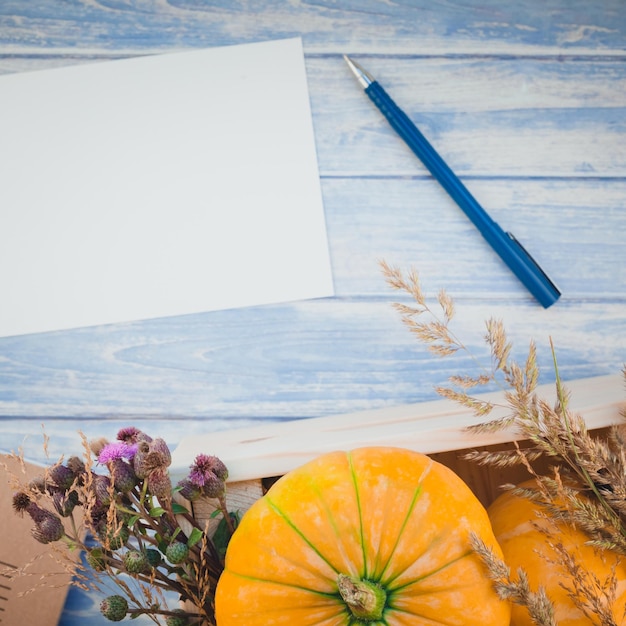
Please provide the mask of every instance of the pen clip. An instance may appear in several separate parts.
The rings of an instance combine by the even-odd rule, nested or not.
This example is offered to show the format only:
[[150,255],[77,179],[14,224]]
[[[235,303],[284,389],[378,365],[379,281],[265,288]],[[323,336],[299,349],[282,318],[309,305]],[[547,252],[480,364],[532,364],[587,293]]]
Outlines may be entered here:
[[523,253],[545,280],[552,288],[557,296],[557,297],[561,295],[561,291],[551,279],[527,250],[515,236],[510,232],[506,230],[506,235],[514,242]]

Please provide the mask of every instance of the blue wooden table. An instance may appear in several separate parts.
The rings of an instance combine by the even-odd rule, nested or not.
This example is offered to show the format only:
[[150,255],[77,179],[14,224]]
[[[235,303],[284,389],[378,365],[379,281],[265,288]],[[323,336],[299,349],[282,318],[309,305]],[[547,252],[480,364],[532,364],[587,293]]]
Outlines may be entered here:
[[[489,316],[503,319],[521,359],[531,338],[537,340],[544,383],[554,378],[548,340],[554,340],[563,379],[618,373],[626,360],[626,5],[623,0],[432,1],[328,0],[305,1],[191,0],[4,0],[0,4],[0,73],[18,72],[141,55],[298,36],[303,40],[336,296],[332,298],[0,339],[0,450],[24,448],[27,458],[42,462],[41,424],[50,438],[50,456],[80,452],[79,429],[89,436],[114,436],[119,427],[134,424],[174,445],[184,436],[272,421],[299,419],[435,399],[434,387],[456,373],[473,373],[471,358],[465,352],[444,360],[434,359],[405,329],[390,304],[401,296],[391,291],[380,273],[379,261],[418,269],[428,292],[446,288],[458,304],[455,330],[473,353],[483,358],[483,323]],[[502,227],[513,231],[562,288],[562,299],[547,311],[536,304],[458,208],[430,176],[359,89],[341,57],[345,52],[364,64],[383,84]],[[61,624],[84,623],[94,601],[72,593]]]

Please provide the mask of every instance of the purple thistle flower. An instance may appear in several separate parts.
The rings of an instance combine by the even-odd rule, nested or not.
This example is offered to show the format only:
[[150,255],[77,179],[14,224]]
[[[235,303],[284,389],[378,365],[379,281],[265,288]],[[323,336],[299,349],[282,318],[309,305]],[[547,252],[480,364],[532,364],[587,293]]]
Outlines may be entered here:
[[196,457],[188,477],[188,481],[201,489],[203,495],[210,497],[221,497],[225,489],[225,481],[228,476],[228,471],[224,464],[218,457],[201,454]]
[[228,476],[228,472],[223,462],[218,457],[201,454],[196,457],[191,469],[189,476],[190,481],[200,487],[204,486],[207,481],[212,480],[216,477],[224,482]]
[[121,441],[115,441],[117,442],[109,443],[104,446],[98,455],[98,461],[102,464],[106,464],[119,459],[131,459],[136,455],[138,444],[131,444]]

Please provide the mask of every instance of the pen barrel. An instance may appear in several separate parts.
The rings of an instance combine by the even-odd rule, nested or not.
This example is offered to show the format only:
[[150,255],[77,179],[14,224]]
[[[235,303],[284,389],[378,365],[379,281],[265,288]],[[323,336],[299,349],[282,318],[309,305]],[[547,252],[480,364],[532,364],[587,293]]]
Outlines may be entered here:
[[393,128],[479,230],[485,239],[542,306],[546,308],[553,304],[561,295],[559,290],[527,251],[511,234],[504,231],[486,212],[404,112],[396,104],[380,85],[375,80],[364,90]]
[[495,251],[515,275],[525,286],[528,290],[544,308],[548,308],[559,299],[561,292],[530,254],[512,234],[503,230],[497,223],[493,222],[493,228],[482,232],[483,236]]
[[410,119],[396,104],[379,83],[373,82],[368,87],[365,92],[387,120],[392,127],[419,159],[433,176],[442,186],[480,231],[491,227],[494,222],[465,186]]

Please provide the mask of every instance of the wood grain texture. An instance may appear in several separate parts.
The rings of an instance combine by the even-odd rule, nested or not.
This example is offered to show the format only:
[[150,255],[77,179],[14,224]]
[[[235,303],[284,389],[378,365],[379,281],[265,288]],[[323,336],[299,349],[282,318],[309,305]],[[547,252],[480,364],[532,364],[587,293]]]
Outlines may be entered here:
[[[118,428],[134,424],[175,446],[181,437],[438,399],[434,389],[452,374],[475,373],[472,357],[462,353],[444,361],[428,354],[402,325],[390,304],[402,296],[389,290],[378,268],[381,259],[402,268],[417,267],[429,294],[445,287],[458,303],[454,329],[480,361],[489,365],[482,338],[485,319],[496,316],[506,323],[517,357],[523,359],[530,339],[537,340],[543,383],[555,379],[547,340],[555,341],[561,376],[566,380],[619,373],[626,359],[626,21],[623,0],[388,0],[3,0],[0,4],[0,73],[23,72],[141,55],[300,36],[303,41],[336,294],[336,298],[0,339],[0,452],[23,447],[29,458],[42,463],[82,450],[79,435],[115,437]],[[514,232],[563,289],[563,298],[548,311],[536,305],[457,207],[432,180],[359,89],[341,58],[344,52],[355,57],[380,80],[503,228]],[[98,614],[98,599],[72,589],[60,626],[108,625]],[[465,464],[461,469],[475,490],[490,499],[504,475],[487,484]],[[44,456],[43,428],[51,438]]]
[[228,45],[236,41],[302,35],[311,50],[319,53],[338,49],[373,54],[444,54],[457,53],[478,54],[493,53],[506,54],[623,51],[625,28],[621,1],[550,0],[542,3],[534,0],[503,4],[497,0],[475,2],[409,0],[382,2],[378,0],[294,0],[290,2],[235,0],[208,1],[204,0],[76,0],[71,2],[4,0],[1,9],[1,45],[10,52],[53,48],[69,50],[79,48],[103,51],[127,50],[132,53],[181,47]]
[[[470,367],[466,354],[443,362],[427,354],[401,325],[390,304],[399,297],[385,285],[378,264],[381,259],[401,267],[416,266],[430,292],[445,287],[459,304],[457,329],[473,352],[482,353],[483,320],[492,316],[503,318],[521,356],[531,338],[538,340],[545,381],[553,377],[547,338],[555,340],[562,375],[567,379],[619,372],[626,353],[625,323],[626,135],[626,22],[622,2],[527,1],[504,7],[495,0],[484,2],[345,2],[207,1],[77,0],[73,2],[7,0],[0,5],[0,72],[18,72],[201,47],[297,36],[303,39],[336,291],[336,298],[4,339],[0,339],[0,448],[13,450],[28,435],[30,454],[38,458],[40,422],[45,421],[56,453],[71,442],[78,448],[77,429],[114,435],[116,427],[137,420],[175,444],[185,432],[204,432],[266,421],[296,419],[434,399],[433,386]],[[355,84],[340,55],[357,55],[410,115],[496,220],[523,242],[565,291],[562,300],[548,312],[537,306],[450,199],[427,174]]]

